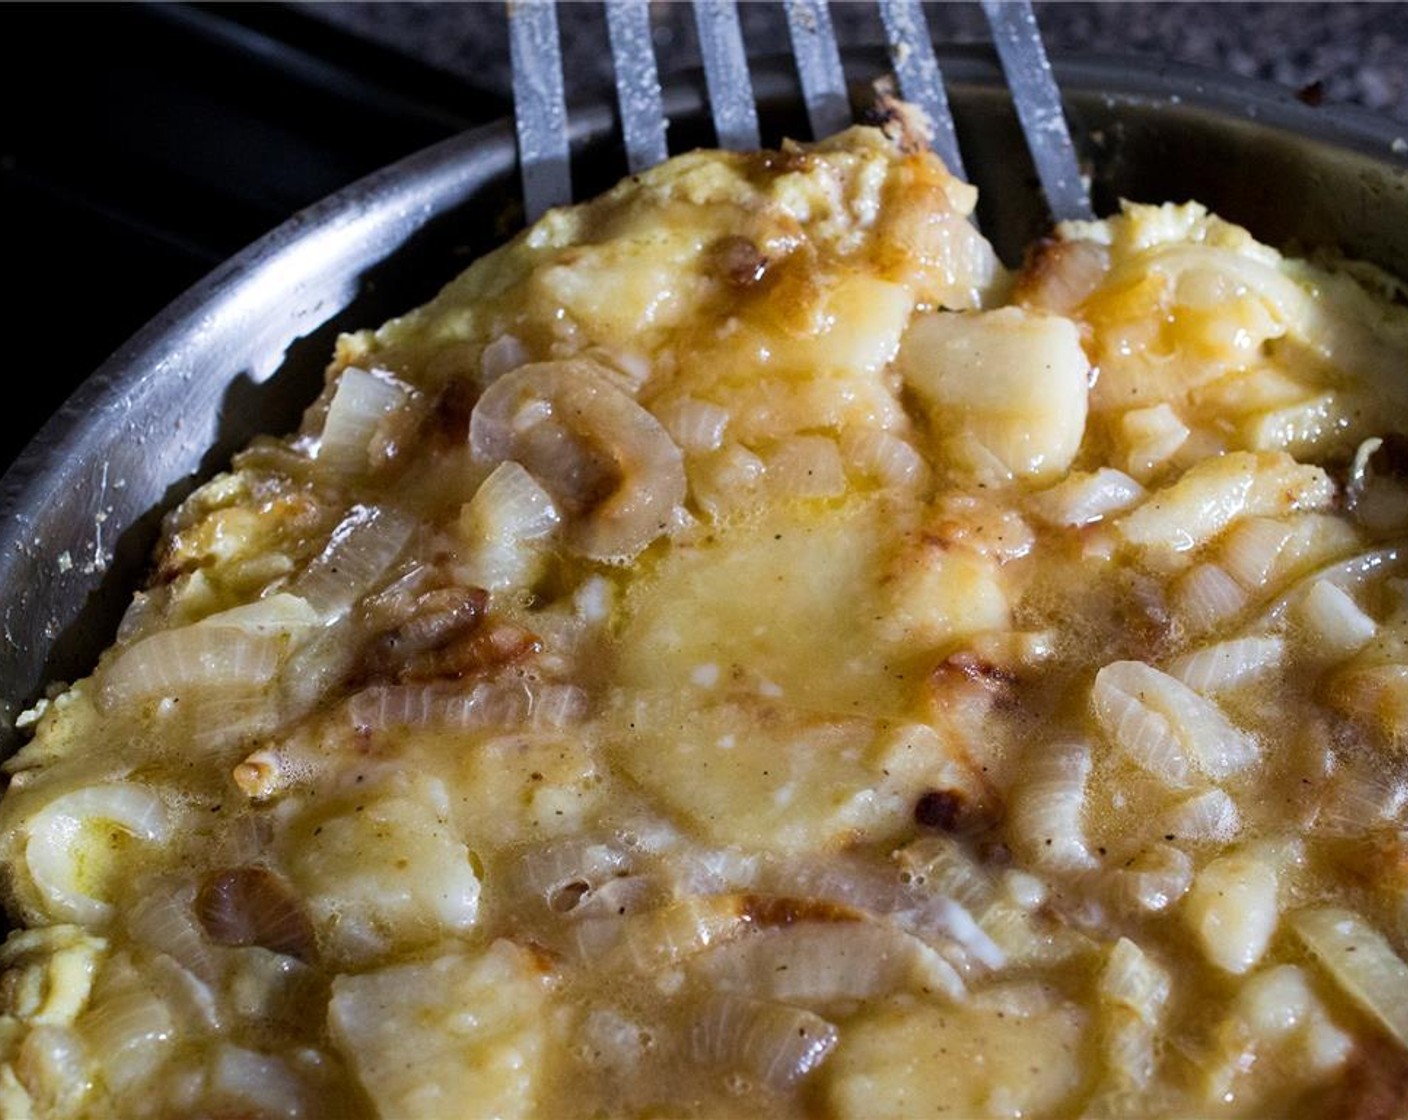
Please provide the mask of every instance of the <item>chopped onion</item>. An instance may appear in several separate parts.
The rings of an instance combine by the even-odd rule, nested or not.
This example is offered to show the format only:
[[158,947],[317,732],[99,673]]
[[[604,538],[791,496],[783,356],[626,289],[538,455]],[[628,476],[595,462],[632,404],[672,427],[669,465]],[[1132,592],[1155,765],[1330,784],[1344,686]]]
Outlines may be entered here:
[[1358,606],[1347,591],[1327,580],[1321,579],[1311,584],[1298,604],[1298,618],[1307,629],[1316,647],[1331,655],[1344,656],[1361,648],[1373,639],[1378,631],[1377,623]]
[[284,593],[210,616],[194,624],[157,632],[124,649],[101,674],[101,701],[109,709],[141,699],[159,696],[183,697],[188,691],[257,691],[271,682],[292,640],[314,626],[318,618],[304,598]]
[[[84,1115],[83,1100],[91,1088],[92,1056],[79,1033],[67,1027],[53,1023],[30,1020],[27,1029],[19,1032],[23,1040],[19,1043],[17,1057],[13,1048],[9,1051],[14,1072],[30,1096],[27,1102],[37,1107],[37,1115],[59,1117]],[[0,1086],[9,1090],[4,1078],[0,1074]],[[17,1111],[17,1117],[29,1114]]]
[[1277,636],[1249,636],[1223,642],[1194,651],[1179,658],[1169,666],[1171,674],[1196,691],[1204,694],[1238,687],[1247,682],[1259,678],[1279,665],[1285,653],[1285,641]]
[[730,443],[694,468],[690,476],[691,493],[702,508],[717,520],[746,505],[761,485],[766,475],[766,467],[762,459],[741,444]]
[[623,928],[623,944],[634,966],[643,971],[654,971],[671,966],[708,948],[737,936],[750,928],[750,918],[746,908],[746,895],[709,895],[687,897],[655,910],[627,918]]
[[1232,724],[1216,705],[1175,678],[1141,662],[1125,661],[1112,664],[1099,671],[1091,694],[1096,713],[1107,734],[1137,763],[1170,785],[1180,786],[1188,783],[1190,763],[1213,778],[1225,778],[1245,768],[1259,756],[1255,739]]
[[1144,499],[1146,492],[1140,484],[1123,472],[1107,467],[1092,473],[1074,472],[1052,487],[1036,495],[1033,501],[1033,512],[1047,523],[1058,526],[1077,527],[1100,521],[1109,514],[1129,509]]
[[192,909],[195,892],[195,883],[178,879],[160,879],[145,884],[142,891],[126,911],[127,932],[135,942],[169,956],[200,979],[209,983],[217,977],[215,954],[202,935]]
[[322,617],[331,621],[340,617],[379,582],[407,545],[415,528],[414,518],[389,508],[358,505],[352,507],[333,532],[324,550],[295,581],[294,590],[305,598]]
[[1215,788],[1191,796],[1179,802],[1161,818],[1155,830],[1158,835],[1173,835],[1179,842],[1202,843],[1226,843],[1235,837],[1241,828],[1240,817],[1235,803],[1225,791]]
[[503,334],[494,339],[485,346],[480,357],[480,371],[483,382],[489,384],[515,369],[527,363],[531,357],[524,343],[512,334]]
[[347,703],[348,718],[356,729],[365,732],[402,727],[441,727],[462,730],[473,730],[508,727],[558,728],[578,722],[585,713],[586,695],[576,686],[518,680],[499,683],[480,682],[467,692],[442,684],[374,686],[353,696]]
[[1087,781],[1092,764],[1089,746],[1077,741],[1029,747],[1023,779],[1015,792],[1012,808],[1011,837],[1025,859],[1040,868],[1061,871],[1071,871],[1092,868],[1096,862],[1086,844],[1082,823]]
[[131,781],[82,787],[56,797],[26,821],[25,863],[30,876],[41,895],[47,912],[62,919],[92,925],[108,920],[113,910],[111,903],[90,894],[90,875],[85,873],[85,848],[109,843],[107,834],[114,828],[144,842],[163,842],[169,834],[170,824],[167,808],[152,790]]
[[1408,1048],[1408,965],[1394,952],[1385,938],[1359,915],[1346,909],[1316,908],[1297,911],[1290,919],[1291,926],[1307,947],[1352,1000],[1381,1023],[1401,1046]]
[[1161,912],[1180,899],[1188,890],[1193,880],[1192,861],[1184,852],[1168,844],[1156,843],[1140,852],[1127,865],[1111,872],[1109,884],[1112,900],[1124,908],[1146,912]]
[[547,490],[569,518],[563,536],[569,548],[588,559],[614,563],[627,563],[668,528],[673,512],[685,499],[686,482],[681,451],[655,417],[609,380],[594,362],[576,361],[524,365],[494,382],[479,400],[471,416],[470,447],[477,462],[493,464],[512,459],[521,463]]
[[834,497],[844,492],[846,484],[845,474],[835,441],[827,437],[802,435],[781,440],[766,457],[768,483],[771,493],[781,496],[813,499]]
[[1353,759],[1336,772],[1329,781],[1324,799],[1314,819],[1315,830],[1335,835],[1358,836],[1381,822],[1397,817],[1408,803],[1408,781],[1391,773],[1377,757]]
[[630,865],[629,854],[616,846],[583,839],[573,839],[530,849],[519,862],[516,877],[532,896],[554,911],[561,912],[574,908],[562,906],[563,891],[574,892],[579,883],[583,894],[595,890],[610,879],[628,872]]
[[167,1048],[175,1041],[176,1023],[169,1007],[134,975],[124,977],[127,983],[110,985],[95,997],[89,1008],[79,1019],[77,1025],[91,1052],[102,1056],[104,1079],[111,1090],[120,1093],[149,1076],[165,1058]]
[[1120,418],[1120,435],[1126,449],[1126,465],[1130,475],[1145,482],[1174,456],[1189,438],[1191,431],[1167,402],[1161,402],[1152,406],[1130,410]]
[[889,925],[866,922],[825,923],[806,921],[728,941],[701,954],[696,965],[703,976],[720,990],[788,1003],[825,1004],[833,1001],[874,998],[918,986],[960,1001],[967,991],[960,977],[942,956],[914,936]]
[[1210,562],[1196,565],[1183,574],[1176,582],[1173,593],[1174,609],[1191,633],[1201,634],[1236,616],[1246,607],[1249,600],[1248,594],[1221,566]]
[[1285,522],[1268,518],[1256,517],[1242,520],[1227,534],[1221,547],[1224,567],[1243,587],[1253,591],[1263,590],[1269,581],[1281,554],[1294,534],[1294,528]]
[[1292,603],[1298,600],[1305,590],[1315,583],[1325,581],[1347,592],[1353,592],[1376,576],[1400,566],[1406,554],[1403,548],[1396,546],[1374,549],[1331,562],[1315,570],[1294,584],[1267,607],[1261,618],[1262,625],[1279,621]]
[[701,454],[718,450],[722,443],[730,417],[728,410],[712,402],[688,396],[673,399],[654,408],[654,413],[682,450],[690,454]]
[[340,374],[338,384],[327,412],[316,458],[320,470],[337,479],[351,479],[365,472],[370,467],[370,445],[378,428],[386,416],[405,404],[410,395],[409,388],[384,371],[366,371],[349,366]]
[[905,490],[919,489],[927,484],[930,473],[926,460],[912,444],[888,431],[877,428],[847,427],[842,432],[838,443],[843,461],[866,479],[871,479],[882,488]]
[[1121,937],[1109,951],[1098,981],[1098,990],[1102,1002],[1127,1008],[1146,1023],[1152,1025],[1158,1022],[1171,990],[1171,979],[1167,970],[1152,960],[1130,939]]
[[839,1038],[836,1026],[804,1009],[726,994],[707,996],[690,1026],[690,1057],[693,1062],[739,1071],[773,1091],[785,1091],[819,1066],[833,1050]]
[[540,569],[540,557],[525,543],[542,539],[556,528],[561,519],[550,495],[520,464],[507,459],[494,469],[461,511],[458,522],[458,534],[470,550],[465,577],[467,582],[491,591],[531,584]]

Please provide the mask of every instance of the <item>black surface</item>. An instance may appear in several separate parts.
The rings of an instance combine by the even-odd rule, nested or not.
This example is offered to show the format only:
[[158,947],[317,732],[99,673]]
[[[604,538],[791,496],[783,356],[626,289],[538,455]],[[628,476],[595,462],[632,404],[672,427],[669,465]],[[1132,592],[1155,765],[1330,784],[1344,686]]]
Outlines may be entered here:
[[500,98],[278,5],[0,4],[0,39],[7,47],[0,88],[6,109],[0,147],[0,234],[7,285],[7,364],[27,390],[22,400],[11,399],[0,427],[0,469],[7,465],[41,423],[116,347],[196,280],[295,212],[373,170],[506,110]]

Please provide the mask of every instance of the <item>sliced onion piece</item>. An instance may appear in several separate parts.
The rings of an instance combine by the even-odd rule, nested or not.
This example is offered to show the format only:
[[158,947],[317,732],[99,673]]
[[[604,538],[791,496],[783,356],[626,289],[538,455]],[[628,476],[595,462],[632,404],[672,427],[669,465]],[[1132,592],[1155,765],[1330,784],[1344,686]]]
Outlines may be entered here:
[[1351,999],[1381,1023],[1401,1046],[1408,1048],[1408,966],[1393,950],[1386,939],[1357,913],[1340,908],[1317,908],[1298,911],[1289,918],[1292,929]]
[[1049,524],[1067,527],[1077,527],[1100,521],[1109,514],[1126,510],[1138,504],[1146,495],[1144,488],[1130,476],[1118,470],[1106,467],[1092,473],[1074,472],[1060,482],[1036,496],[1033,503],[1033,512]]
[[501,377],[482,395],[471,416],[470,445],[474,459],[489,465],[512,459],[522,464],[551,494],[559,509],[569,515],[564,534],[569,549],[591,560],[625,564],[667,530],[687,491],[682,452],[655,417],[610,381],[594,362],[578,361],[529,364]]
[[1367,551],[1342,559],[1333,561],[1317,569],[1295,583],[1267,607],[1259,621],[1265,626],[1281,620],[1292,603],[1297,601],[1309,587],[1318,582],[1325,581],[1347,592],[1353,592],[1376,576],[1400,566],[1408,552],[1403,546],[1390,546]]
[[718,450],[721,446],[730,417],[728,410],[712,402],[693,397],[685,396],[662,403],[654,408],[654,413],[681,449],[690,454],[702,454]]
[[841,456],[847,465],[864,477],[872,479],[883,489],[916,490],[926,485],[930,476],[930,469],[922,454],[909,442],[891,432],[877,428],[848,427],[842,431],[839,442]]
[[1130,939],[1121,937],[1109,952],[1099,978],[1098,989],[1101,1001],[1127,1008],[1151,1026],[1158,1021],[1171,990],[1171,979],[1167,970],[1151,959]]
[[1219,565],[1210,562],[1194,565],[1175,582],[1172,597],[1174,609],[1190,631],[1195,634],[1202,634],[1235,617],[1247,606],[1249,599],[1247,592]]
[[697,958],[696,969],[719,990],[787,1003],[822,1005],[838,1000],[870,999],[913,988],[927,988],[960,1001],[967,991],[957,972],[940,954],[914,936],[887,924],[864,922],[821,923],[803,921],[787,927],[762,931],[712,948]]
[[106,921],[113,912],[112,903],[95,895],[87,866],[99,853],[85,850],[108,843],[113,829],[143,842],[158,843],[166,839],[170,831],[169,813],[160,798],[150,789],[129,781],[83,787],[62,795],[47,804],[26,822],[25,864],[51,915],[89,925]]
[[783,439],[766,457],[767,478],[770,490],[775,496],[814,499],[833,497],[845,492],[846,478],[836,443],[828,437],[803,435]]
[[1181,800],[1161,818],[1155,830],[1157,834],[1174,836],[1179,842],[1202,843],[1226,843],[1235,837],[1242,827],[1237,805],[1223,789],[1214,788]]
[[1098,672],[1091,696],[1096,713],[1107,734],[1139,764],[1171,785],[1187,785],[1190,764],[1217,780],[1237,773],[1257,759],[1259,753],[1255,738],[1234,726],[1213,702],[1201,696],[1176,678],[1138,661],[1121,661],[1107,666]]
[[322,617],[330,621],[339,618],[379,582],[407,545],[415,528],[414,519],[389,507],[353,506],[333,532],[324,550],[295,581],[294,590],[305,598]]
[[1327,580],[1321,579],[1312,583],[1298,604],[1297,614],[1316,646],[1330,654],[1344,656],[1361,648],[1377,636],[1378,626],[1374,619],[1361,609],[1347,591]]
[[439,727],[466,731],[510,727],[561,728],[581,721],[587,709],[586,694],[576,686],[525,681],[480,682],[467,692],[448,688],[444,684],[374,686],[351,697],[346,708],[352,726],[362,732],[405,727]]
[[494,469],[461,511],[457,526],[459,535],[471,551],[465,578],[470,584],[492,591],[529,584],[537,573],[538,557],[527,543],[543,539],[559,525],[561,517],[550,495],[523,466],[508,459]]
[[91,1052],[102,1057],[104,1079],[109,1089],[120,1094],[151,1075],[165,1058],[168,1048],[176,1041],[177,1023],[168,1005],[133,975],[128,983],[98,995],[77,1024]]
[[367,371],[349,366],[341,374],[326,416],[316,458],[320,470],[336,479],[350,479],[366,472],[370,465],[370,445],[378,428],[386,416],[405,404],[410,395],[409,388],[384,371]]
[[1011,833],[1014,843],[1026,860],[1039,868],[1060,871],[1075,871],[1094,867],[1096,862],[1085,841],[1082,819],[1088,778],[1092,764],[1090,746],[1078,741],[1036,746],[1028,750],[1024,778],[1016,791],[1012,806]]
[[690,1057],[698,1063],[739,1071],[774,1091],[786,1091],[818,1067],[834,1049],[839,1037],[836,1026],[804,1009],[733,995],[723,994],[708,996],[690,1026]]
[[1168,667],[1171,674],[1196,691],[1204,694],[1234,688],[1264,675],[1278,666],[1284,657],[1285,640],[1277,636],[1247,636],[1207,646],[1179,658]]
[[281,593],[213,615],[191,625],[154,633],[124,650],[101,674],[101,703],[109,709],[141,699],[206,691],[252,693],[271,683],[287,650],[317,624],[318,616],[302,597]]
[[1185,895],[1193,881],[1192,860],[1182,851],[1166,843],[1156,843],[1137,854],[1127,865],[1111,872],[1108,883],[1111,900],[1121,908],[1135,912],[1156,913],[1165,910]]

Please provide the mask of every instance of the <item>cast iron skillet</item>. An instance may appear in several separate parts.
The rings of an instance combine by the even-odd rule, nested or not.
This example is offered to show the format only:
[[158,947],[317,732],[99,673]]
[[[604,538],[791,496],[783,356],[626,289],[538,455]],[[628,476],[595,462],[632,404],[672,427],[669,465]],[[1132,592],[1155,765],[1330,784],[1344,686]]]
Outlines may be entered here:
[[[289,431],[317,390],[337,332],[374,325],[427,299],[464,266],[513,232],[517,169],[511,124],[505,121],[448,140],[359,182],[296,216],[201,281],[138,333],[73,394],[0,480],[0,587],[3,591],[3,642],[0,646],[0,755],[17,744],[13,720],[52,681],[73,679],[90,671],[143,575],[162,515],[259,431]],[[1198,199],[1271,243],[1286,247],[1334,246],[1408,277],[1408,126],[1351,109],[1301,106],[1287,91],[1184,68],[1098,57],[1056,57],[1055,67],[1081,154],[1092,170],[1097,212],[1109,212],[1120,197],[1149,201]],[[981,192],[980,223],[1010,264],[1047,222],[994,56],[985,48],[940,50],[967,164]],[[625,172],[610,105],[595,103],[570,114],[578,198],[604,188]],[[755,76],[766,143],[808,135],[791,67],[780,62],[760,67]],[[688,80],[666,92],[672,152],[711,143],[702,80]],[[859,106],[885,65],[880,54],[854,53],[845,60]]]

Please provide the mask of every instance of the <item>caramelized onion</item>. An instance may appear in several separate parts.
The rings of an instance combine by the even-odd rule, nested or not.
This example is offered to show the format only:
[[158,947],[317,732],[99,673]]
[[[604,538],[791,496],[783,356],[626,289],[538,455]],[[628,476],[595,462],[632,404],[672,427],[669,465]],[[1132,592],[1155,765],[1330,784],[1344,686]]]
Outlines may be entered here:
[[473,456],[486,465],[511,460],[521,463],[549,492],[559,508],[569,516],[564,538],[569,548],[588,559],[625,564],[665,531],[687,491],[681,451],[655,417],[619,388],[592,362],[578,361],[529,364],[501,377],[483,394],[471,417],[470,443]]
[[257,946],[305,961],[316,955],[317,947],[313,925],[299,898],[283,879],[268,869],[255,866],[220,869],[207,876],[195,899],[195,912],[207,934],[217,944],[232,946]]

